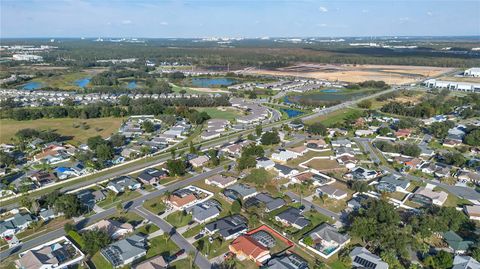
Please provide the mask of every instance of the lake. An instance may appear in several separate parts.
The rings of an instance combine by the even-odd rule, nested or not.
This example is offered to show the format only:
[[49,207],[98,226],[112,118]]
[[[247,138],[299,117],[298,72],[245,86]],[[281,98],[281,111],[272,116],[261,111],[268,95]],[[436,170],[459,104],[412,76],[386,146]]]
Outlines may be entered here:
[[283,108],[281,110],[287,114],[288,116],[288,118],[292,118],[300,115],[304,113],[304,112],[298,110]]
[[128,89],[135,89],[137,88],[137,84],[136,81],[130,81],[127,86]]
[[233,79],[227,78],[192,78],[192,85],[193,85],[197,87],[214,87],[229,86],[237,82]]
[[22,87],[23,90],[34,90],[39,89],[43,86],[42,83],[38,82],[29,82],[25,84]]
[[341,91],[338,89],[323,89],[325,90],[321,90],[321,92],[328,93],[335,93]]
[[83,78],[75,81],[75,85],[80,86],[78,87],[84,88],[88,85],[91,79],[89,78]]

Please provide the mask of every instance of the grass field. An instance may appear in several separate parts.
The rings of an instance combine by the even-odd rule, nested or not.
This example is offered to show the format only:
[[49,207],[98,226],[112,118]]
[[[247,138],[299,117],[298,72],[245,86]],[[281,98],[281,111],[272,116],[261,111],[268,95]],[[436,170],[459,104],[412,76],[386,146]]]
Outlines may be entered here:
[[96,269],[113,269],[113,266],[99,253],[101,252],[97,252],[96,254],[92,256],[91,260],[94,265]]
[[[75,144],[84,143],[90,137],[100,135],[105,138],[118,131],[118,129],[122,122],[122,118],[107,118],[87,119],[59,118],[57,119],[42,119],[23,121],[18,121],[7,119],[0,120],[0,143],[9,143],[17,131],[22,129],[29,128],[40,130],[52,130],[66,137],[70,137],[69,141]],[[84,122],[90,128],[86,129],[82,129],[81,127],[75,128],[74,125],[79,125]]]
[[79,89],[79,86],[75,84],[76,79],[77,80],[86,78],[90,78],[97,74],[106,70],[105,68],[92,68],[90,69],[86,69],[82,71],[77,72],[73,72],[55,76],[49,77],[42,77],[36,78],[31,81],[36,82],[41,82],[44,87],[48,87],[61,88],[67,90],[74,90]]
[[237,118],[243,114],[238,110],[234,108],[224,107],[215,107],[217,108],[209,107],[206,107],[202,108],[194,108],[200,112],[206,112],[211,118],[216,119],[220,119],[233,120]]
[[346,108],[345,109],[341,109],[334,112],[330,113],[327,115],[323,115],[319,117],[305,121],[305,123],[309,124],[320,121],[321,122],[326,126],[329,127],[335,124],[336,123],[344,121],[344,120],[350,116],[360,113],[360,109]]
[[306,166],[320,171],[326,169],[332,169],[341,168],[335,160],[323,159],[313,159],[306,163],[305,164]]

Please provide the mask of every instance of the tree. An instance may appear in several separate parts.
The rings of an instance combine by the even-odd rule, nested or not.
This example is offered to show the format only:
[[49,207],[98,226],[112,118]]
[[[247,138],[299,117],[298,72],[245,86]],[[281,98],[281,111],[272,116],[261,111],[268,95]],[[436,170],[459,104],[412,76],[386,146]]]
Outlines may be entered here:
[[197,152],[197,150],[194,146],[193,141],[190,141],[189,146],[189,152],[192,154],[196,154]]
[[244,181],[247,182],[255,184],[255,185],[264,187],[269,181],[270,177],[271,178],[269,174],[264,168],[259,168],[261,169],[252,169],[249,175],[244,178]]
[[262,132],[262,128],[261,124],[257,124],[259,125],[256,125],[255,130],[256,136],[259,137],[261,136]]
[[388,127],[382,127],[378,129],[377,132],[379,135],[384,136],[389,135],[387,134],[391,133],[392,130]]
[[475,260],[479,261],[480,259],[480,248],[476,247],[477,248],[473,248],[471,252],[471,258],[472,256]]
[[181,176],[185,174],[186,170],[186,166],[184,161],[180,160],[168,160],[167,163],[167,168],[170,174],[170,175],[177,176]]
[[264,145],[270,145],[277,144],[280,142],[280,138],[278,132],[274,130],[268,132],[266,132],[262,135],[261,139],[261,143]]
[[107,246],[111,241],[110,237],[106,231],[102,230],[88,230],[84,232],[83,232],[81,236],[84,241],[84,246],[83,250],[89,254],[89,255],[93,255],[98,252],[102,248]]
[[480,146],[480,128],[476,128],[478,129],[474,129],[467,133],[464,138],[464,143],[471,146]]
[[83,207],[81,203],[78,199],[76,195],[72,194],[62,194],[62,195],[58,197],[55,201],[54,206],[55,211],[58,212],[62,212],[64,213],[66,218],[78,217],[79,216],[84,212]]
[[234,214],[239,214],[241,210],[241,205],[239,201],[237,200],[235,200],[232,204],[231,208],[231,212]]
[[372,106],[372,101],[370,100],[364,100],[358,103],[358,107],[366,109],[370,109]]
[[355,181],[352,185],[352,189],[357,192],[364,193],[369,191],[370,189],[370,185],[369,187],[368,183],[360,181]]
[[150,133],[154,132],[155,131],[155,127],[153,123],[149,120],[144,120],[142,124],[142,128],[143,128],[145,132]]
[[444,139],[448,134],[448,130],[454,126],[454,123],[451,121],[447,121],[443,122],[435,122],[430,125],[428,129],[429,133],[433,135],[435,138],[440,139]]
[[111,144],[115,147],[120,147],[124,145],[125,143],[125,136],[124,136],[120,134],[115,134],[111,136],[110,139]]
[[314,244],[312,237],[308,236],[303,239],[303,243],[304,243],[308,246],[313,246],[313,242]]
[[77,229],[75,225],[69,222],[68,222],[64,224],[64,229],[67,234],[71,231],[77,231]]
[[100,136],[95,136],[87,139],[87,143],[88,147],[92,150],[94,150],[100,145],[108,143]]
[[218,154],[217,150],[216,150],[212,148],[208,150],[208,155],[210,158],[209,162],[210,162],[211,165],[216,166],[220,164],[220,159],[218,158]]
[[316,122],[312,124],[306,126],[307,132],[316,135],[325,135],[327,131],[326,127],[321,123],[320,122]]
[[98,159],[102,162],[113,159],[114,153],[114,149],[108,144],[101,144],[97,146],[95,150],[95,153]]
[[429,268],[442,269],[447,269],[452,267],[453,265],[453,258],[451,254],[445,251],[441,250],[437,254],[433,256],[428,256],[431,257],[431,258],[424,262]]

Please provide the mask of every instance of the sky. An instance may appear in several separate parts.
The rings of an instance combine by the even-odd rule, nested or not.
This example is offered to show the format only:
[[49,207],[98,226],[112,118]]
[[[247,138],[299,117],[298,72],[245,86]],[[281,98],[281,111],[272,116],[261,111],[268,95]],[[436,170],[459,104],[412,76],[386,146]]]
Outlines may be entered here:
[[449,36],[480,35],[480,0],[367,0],[294,1],[270,0],[192,0],[188,1],[108,0],[0,0],[0,37],[138,37],[143,38],[234,37],[333,37],[356,36]]

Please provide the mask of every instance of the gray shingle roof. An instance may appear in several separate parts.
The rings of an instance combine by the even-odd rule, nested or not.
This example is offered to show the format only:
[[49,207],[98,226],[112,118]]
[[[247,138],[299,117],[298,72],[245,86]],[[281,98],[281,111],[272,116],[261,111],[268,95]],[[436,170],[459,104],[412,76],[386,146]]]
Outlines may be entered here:
[[303,228],[309,225],[310,221],[303,216],[298,208],[291,207],[286,210],[278,214],[277,217],[293,225],[295,224],[296,225]]

